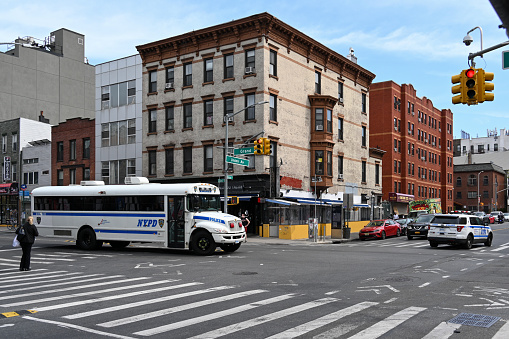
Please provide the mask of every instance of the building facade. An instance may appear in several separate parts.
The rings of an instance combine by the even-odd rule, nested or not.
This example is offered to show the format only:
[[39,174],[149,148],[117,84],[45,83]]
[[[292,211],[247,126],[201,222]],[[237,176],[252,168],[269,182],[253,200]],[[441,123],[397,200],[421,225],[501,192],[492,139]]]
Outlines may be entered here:
[[505,151],[509,151],[509,130],[505,129],[502,129],[498,132],[496,128],[493,130],[487,130],[487,137],[480,137],[472,138],[466,133],[462,131],[462,137],[458,139],[454,139],[454,157],[471,155],[476,154],[484,154]]
[[[23,205],[19,194],[22,185],[26,185],[31,182],[24,181],[24,159],[22,151],[29,146],[31,142],[44,139],[51,140],[51,127],[49,124],[23,118],[18,118],[0,122],[1,147],[2,155],[2,182],[0,186],[0,223],[5,224],[13,219],[20,223],[23,215],[24,207],[29,206],[25,200]],[[26,193],[31,192],[27,185]],[[38,172],[37,178],[40,176]]]
[[454,165],[454,184],[455,198],[454,202],[457,209],[473,211],[483,211],[487,213],[494,211],[507,211],[507,193],[506,172],[499,166],[492,163],[479,163],[475,164]]
[[50,33],[49,37],[41,41],[31,37],[19,38],[9,45],[5,53],[0,53],[0,121],[12,119],[20,117],[28,119],[56,124],[70,118],[77,117],[94,118],[94,67],[88,64],[85,59],[85,36],[63,28]]
[[51,185],[56,186],[63,186],[78,184],[83,180],[95,180],[95,120],[87,118],[73,118],[52,127],[51,166]]
[[[448,109],[440,110],[434,107],[432,101],[425,97],[420,98],[416,96],[416,91],[412,85],[399,85],[391,81],[372,83],[370,90],[371,107],[370,124],[371,128],[370,139],[371,145],[386,151],[382,172],[383,200],[389,200],[389,194],[393,197],[402,196],[407,203],[410,199],[419,200],[433,198],[440,198],[442,203],[442,211],[447,212],[453,210],[453,113]],[[403,207],[401,211],[394,211],[399,214],[407,214]]]
[[[260,198],[298,198],[302,201],[311,201],[331,195],[340,203],[344,193],[352,193],[357,204],[366,203],[368,195],[381,191],[381,183],[376,174],[381,166],[381,155],[370,151],[369,134],[369,87],[375,75],[353,61],[337,53],[267,13],[263,13],[238,20],[150,43],[137,47],[143,62],[143,174],[156,182],[203,181],[217,184],[226,171],[234,178],[228,181],[228,195],[240,196],[240,205],[231,207],[231,214],[246,210],[254,217],[254,225],[266,223],[266,205],[257,204]],[[271,140],[270,156],[248,155],[249,166],[225,165],[225,147],[238,148],[252,146],[253,139],[263,136]],[[225,122],[225,114],[237,114]],[[309,215],[301,215],[303,221]]]
[[51,186],[51,141],[47,139],[39,140],[29,141],[27,145],[22,148],[22,159],[21,178],[24,185],[20,187],[20,199],[22,200],[24,215],[31,215],[30,193],[37,187],[47,186]]
[[96,99],[95,140],[96,150],[95,179],[102,180],[107,184],[123,184],[126,176],[142,176],[142,63],[139,55],[132,56],[96,65]]

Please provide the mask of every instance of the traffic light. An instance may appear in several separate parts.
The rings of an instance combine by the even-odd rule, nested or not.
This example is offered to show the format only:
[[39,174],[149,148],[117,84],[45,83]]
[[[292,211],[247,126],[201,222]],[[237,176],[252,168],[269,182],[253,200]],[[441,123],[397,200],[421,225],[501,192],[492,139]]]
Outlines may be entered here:
[[486,91],[493,91],[494,89],[494,84],[489,82],[487,84],[486,81],[492,81],[494,78],[494,73],[486,72],[482,69],[479,69],[477,73],[478,89],[478,102],[491,101],[495,100],[494,99],[494,94],[492,93],[486,93]]
[[256,155],[260,155],[264,154],[263,149],[263,138],[260,138],[254,141],[254,154]]
[[465,87],[466,76],[465,74],[466,70],[464,70],[459,74],[451,77],[451,82],[458,85],[453,86],[451,90],[453,94],[458,94],[460,95],[453,96],[452,101],[453,104],[466,103],[466,101],[465,96],[466,98]]
[[263,146],[264,154],[266,155],[270,155],[271,153],[271,144],[270,139],[266,138],[263,138]]
[[478,69],[471,68],[465,71],[466,79],[465,83],[466,89],[466,102],[469,106],[470,105],[478,104],[478,94],[477,73]]

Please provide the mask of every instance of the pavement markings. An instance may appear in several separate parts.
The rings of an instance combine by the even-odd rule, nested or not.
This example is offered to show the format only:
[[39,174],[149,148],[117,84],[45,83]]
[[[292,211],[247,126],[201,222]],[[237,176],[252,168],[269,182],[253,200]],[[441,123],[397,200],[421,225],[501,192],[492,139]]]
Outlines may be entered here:
[[461,327],[461,324],[457,324],[445,322],[442,322],[425,336],[421,339],[445,339],[450,337],[450,336],[454,334],[454,331]]

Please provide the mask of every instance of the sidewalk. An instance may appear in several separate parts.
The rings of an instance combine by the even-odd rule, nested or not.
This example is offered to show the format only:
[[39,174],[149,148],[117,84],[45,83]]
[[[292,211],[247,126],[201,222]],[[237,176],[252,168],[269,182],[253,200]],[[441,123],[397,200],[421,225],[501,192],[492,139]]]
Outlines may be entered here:
[[329,236],[326,236],[324,241],[320,236],[315,243],[312,239],[298,239],[292,240],[282,239],[274,237],[261,237],[257,235],[252,235],[248,234],[247,239],[247,243],[267,244],[278,245],[288,245],[292,244],[307,245],[313,245],[336,244],[345,243],[359,240],[358,233],[356,232],[351,234],[349,239],[333,239]]

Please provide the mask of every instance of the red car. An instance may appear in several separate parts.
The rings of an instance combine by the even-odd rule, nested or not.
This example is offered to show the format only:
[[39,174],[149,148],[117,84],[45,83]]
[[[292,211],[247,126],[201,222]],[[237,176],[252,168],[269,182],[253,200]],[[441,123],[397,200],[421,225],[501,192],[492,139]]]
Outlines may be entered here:
[[384,239],[388,236],[401,236],[401,228],[400,224],[391,219],[385,219],[383,220],[375,220],[368,223],[365,227],[360,230],[359,235],[359,240],[374,239]]

